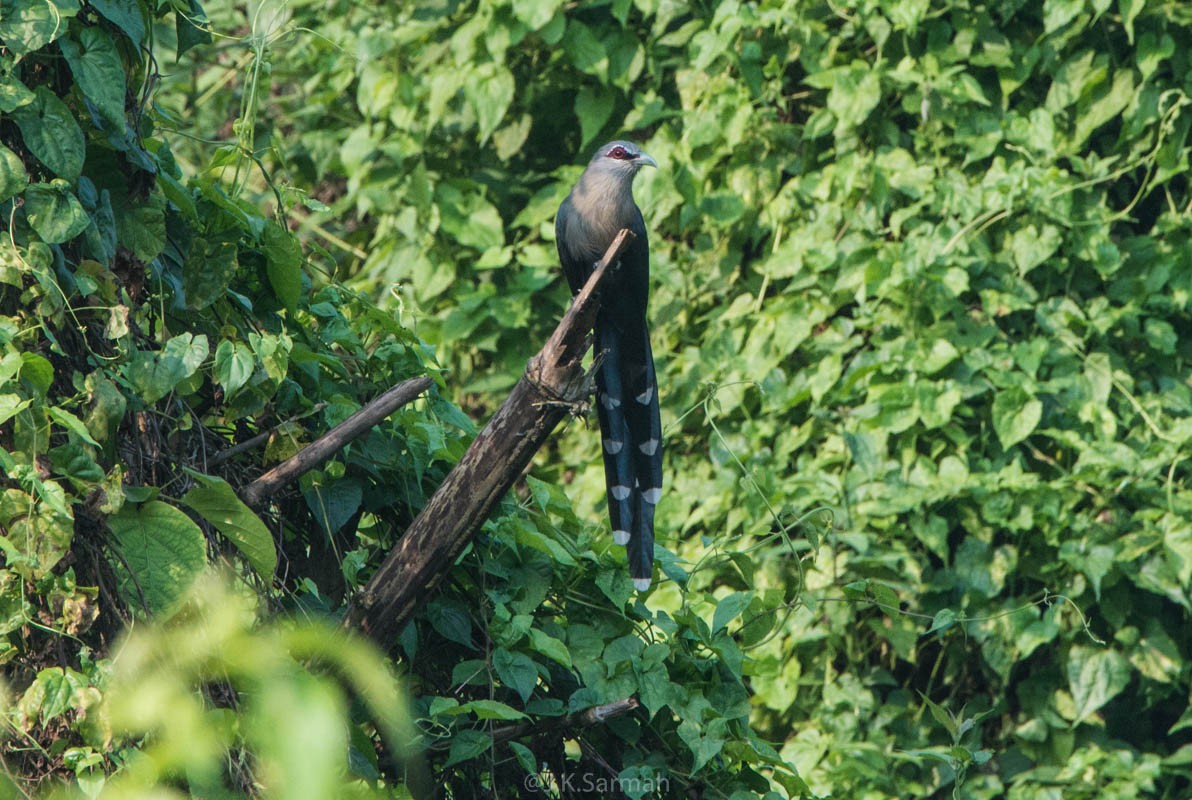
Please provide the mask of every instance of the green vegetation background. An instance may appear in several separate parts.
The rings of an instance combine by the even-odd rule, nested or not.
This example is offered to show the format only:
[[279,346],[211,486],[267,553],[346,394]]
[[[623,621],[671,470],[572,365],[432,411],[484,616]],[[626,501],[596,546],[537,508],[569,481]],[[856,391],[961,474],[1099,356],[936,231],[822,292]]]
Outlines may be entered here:
[[[403,796],[428,775],[454,796],[521,796],[529,774],[612,777],[628,795],[1014,798],[1185,798],[1192,794],[1190,379],[1192,10],[1180,3],[1128,0],[674,3],[663,0],[261,4],[11,0],[0,18],[0,195],[7,232],[0,246],[1,651],[9,692],[4,762],[18,786],[76,775],[76,795],[145,796],[164,787],[212,796]],[[544,339],[567,302],[552,243],[552,214],[595,145],[621,134],[635,137],[663,167],[640,176],[636,193],[651,232],[653,342],[661,378],[668,489],[659,511],[661,586],[639,600],[604,532],[596,433],[575,420],[506,504],[395,650],[407,707],[375,651],[342,647],[322,624],[367,577]],[[338,422],[385,387],[431,369],[439,387],[254,517],[232,491]],[[567,736],[506,733],[631,695],[642,712]],[[196,578],[213,562],[231,563],[256,589]],[[269,446],[212,464],[215,453],[268,429]],[[157,617],[120,640],[122,620]]]

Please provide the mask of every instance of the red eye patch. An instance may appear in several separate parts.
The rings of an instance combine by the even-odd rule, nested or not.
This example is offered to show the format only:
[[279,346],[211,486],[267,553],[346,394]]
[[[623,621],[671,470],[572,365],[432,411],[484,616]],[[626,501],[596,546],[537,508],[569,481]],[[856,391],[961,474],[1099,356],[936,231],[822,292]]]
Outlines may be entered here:
[[611,149],[608,154],[609,157],[620,160],[625,160],[632,157],[624,147],[618,145]]

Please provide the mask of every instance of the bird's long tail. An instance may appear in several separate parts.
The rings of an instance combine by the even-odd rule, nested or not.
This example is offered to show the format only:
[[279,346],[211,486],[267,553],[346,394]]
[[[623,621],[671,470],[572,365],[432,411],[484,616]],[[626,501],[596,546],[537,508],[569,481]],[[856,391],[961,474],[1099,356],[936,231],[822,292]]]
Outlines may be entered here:
[[641,320],[626,329],[601,319],[596,326],[596,346],[603,360],[597,375],[597,406],[602,436],[609,512],[615,542],[626,546],[631,576],[637,589],[642,592],[649,587],[652,578],[654,539],[654,512],[661,495],[662,479],[662,448],[657,386],[653,360],[645,321]]

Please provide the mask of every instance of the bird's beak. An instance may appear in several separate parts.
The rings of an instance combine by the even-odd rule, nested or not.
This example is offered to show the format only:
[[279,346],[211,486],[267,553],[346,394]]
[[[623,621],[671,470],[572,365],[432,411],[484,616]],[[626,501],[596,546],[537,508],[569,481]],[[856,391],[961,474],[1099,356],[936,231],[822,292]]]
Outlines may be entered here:
[[658,167],[657,162],[652,157],[642,151],[635,159],[639,167],[644,166]]

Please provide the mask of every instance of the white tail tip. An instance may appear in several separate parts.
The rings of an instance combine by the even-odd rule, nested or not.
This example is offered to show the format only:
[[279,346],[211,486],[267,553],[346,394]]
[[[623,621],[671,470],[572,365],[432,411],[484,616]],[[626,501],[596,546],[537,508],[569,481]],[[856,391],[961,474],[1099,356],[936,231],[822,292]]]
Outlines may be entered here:
[[651,585],[651,579],[647,578],[634,578],[633,582],[635,589],[639,592],[645,592],[649,590]]
[[630,537],[629,532],[624,530],[615,530],[612,532],[613,540],[617,545],[624,546],[628,544]]

